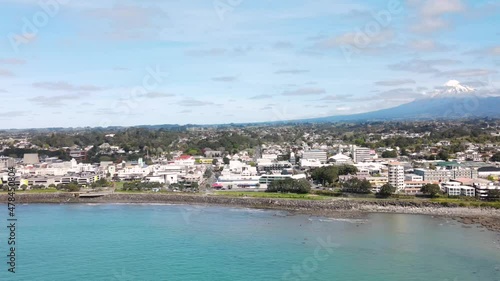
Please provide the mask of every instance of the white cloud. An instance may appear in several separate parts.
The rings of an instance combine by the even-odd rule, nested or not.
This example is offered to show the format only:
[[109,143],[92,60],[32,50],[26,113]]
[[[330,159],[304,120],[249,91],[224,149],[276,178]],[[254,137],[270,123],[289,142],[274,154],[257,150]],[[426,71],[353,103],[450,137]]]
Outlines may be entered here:
[[465,11],[465,6],[461,0],[438,0],[440,1],[432,0],[408,0],[409,6],[414,7],[417,11],[416,17],[414,19],[414,23],[411,28],[412,31],[419,33],[430,33],[439,31],[451,27],[451,22],[445,17],[447,14],[460,13]]
[[287,91],[283,92],[283,95],[286,96],[303,96],[314,95],[318,95],[326,93],[325,89],[319,88],[302,88],[297,90]]

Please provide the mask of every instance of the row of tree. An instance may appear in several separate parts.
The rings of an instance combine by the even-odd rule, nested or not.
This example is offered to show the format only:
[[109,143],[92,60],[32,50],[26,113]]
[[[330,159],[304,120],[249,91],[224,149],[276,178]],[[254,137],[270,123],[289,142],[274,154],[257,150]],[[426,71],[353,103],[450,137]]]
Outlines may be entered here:
[[161,188],[163,184],[156,182],[148,182],[135,181],[131,182],[125,182],[123,185],[122,190],[127,191],[149,191],[153,189],[154,188]]
[[338,181],[340,175],[356,174],[358,170],[355,166],[351,165],[340,165],[338,166],[334,165],[332,166],[328,166],[317,168],[311,171],[311,176],[314,181],[322,183],[324,185],[332,185]]
[[269,183],[266,192],[289,193],[306,194],[310,192],[311,190],[311,186],[309,182],[305,179],[298,179],[287,178],[287,179],[275,181]]

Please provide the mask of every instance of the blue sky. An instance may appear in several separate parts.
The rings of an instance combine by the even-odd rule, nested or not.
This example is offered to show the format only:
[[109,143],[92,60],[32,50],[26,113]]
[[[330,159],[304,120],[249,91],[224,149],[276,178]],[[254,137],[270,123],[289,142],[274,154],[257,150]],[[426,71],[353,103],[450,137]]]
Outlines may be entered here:
[[348,1],[318,0],[314,1],[228,0],[145,0],[139,1],[3,0],[0,15],[2,22],[0,26],[0,128],[27,128],[189,123],[202,124],[285,120],[357,113],[395,106],[433,93],[451,79],[491,94],[498,94],[500,57],[500,5],[499,1],[421,0]]

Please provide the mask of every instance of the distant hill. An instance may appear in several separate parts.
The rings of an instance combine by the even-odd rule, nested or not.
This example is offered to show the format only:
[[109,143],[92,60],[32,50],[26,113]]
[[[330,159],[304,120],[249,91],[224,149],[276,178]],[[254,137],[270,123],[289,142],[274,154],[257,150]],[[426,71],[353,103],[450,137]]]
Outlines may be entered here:
[[490,96],[478,93],[476,90],[468,86],[462,85],[457,80],[450,80],[440,89],[423,98],[418,99],[412,102],[391,108],[364,113],[350,115],[334,116],[292,121],[295,122],[328,122],[351,121],[377,121],[402,120],[435,119],[453,119],[481,117],[500,117],[500,96]]
[[395,107],[371,112],[350,115],[336,116],[299,120],[293,122],[328,122],[351,121],[378,121],[401,120],[432,119],[454,119],[478,117],[500,117],[500,97],[442,97],[438,98],[432,98],[416,100],[412,102]]

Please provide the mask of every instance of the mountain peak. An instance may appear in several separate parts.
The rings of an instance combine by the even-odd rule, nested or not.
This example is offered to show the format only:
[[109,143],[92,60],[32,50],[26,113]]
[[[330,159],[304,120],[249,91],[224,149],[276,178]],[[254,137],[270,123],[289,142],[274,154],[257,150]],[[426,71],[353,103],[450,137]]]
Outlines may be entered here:
[[466,85],[462,85],[459,81],[455,80],[450,80],[447,82],[441,87],[433,92],[431,95],[432,98],[448,97],[452,97],[475,92],[475,89],[471,87]]
[[474,88],[464,85],[460,84],[460,82],[456,80],[449,80],[448,82],[444,84],[445,87],[444,92],[449,94],[453,94],[468,93],[473,92],[476,90]]

